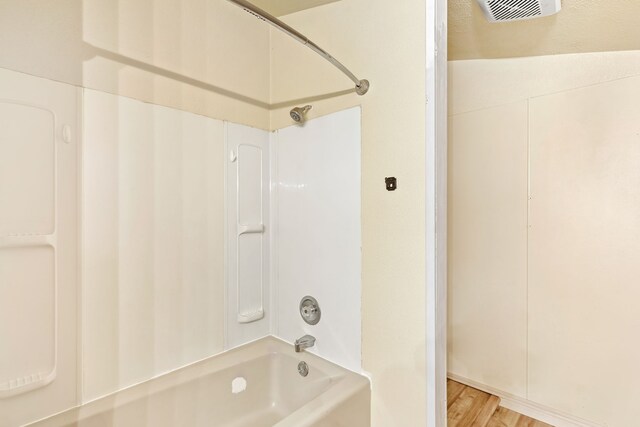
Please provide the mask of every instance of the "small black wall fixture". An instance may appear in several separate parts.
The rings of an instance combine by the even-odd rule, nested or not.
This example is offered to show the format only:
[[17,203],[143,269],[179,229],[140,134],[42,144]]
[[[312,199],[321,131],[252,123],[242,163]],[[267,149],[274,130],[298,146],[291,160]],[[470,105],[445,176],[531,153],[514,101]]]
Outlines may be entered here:
[[385,182],[387,191],[395,191],[397,188],[397,179],[394,177],[385,177]]

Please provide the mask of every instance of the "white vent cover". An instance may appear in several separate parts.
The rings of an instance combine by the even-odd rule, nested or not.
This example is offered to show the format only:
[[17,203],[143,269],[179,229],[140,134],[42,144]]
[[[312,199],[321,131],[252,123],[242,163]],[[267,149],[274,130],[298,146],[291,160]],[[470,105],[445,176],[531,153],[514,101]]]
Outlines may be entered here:
[[551,15],[557,13],[561,10],[561,0],[477,0],[487,19],[491,22],[500,22],[529,19]]

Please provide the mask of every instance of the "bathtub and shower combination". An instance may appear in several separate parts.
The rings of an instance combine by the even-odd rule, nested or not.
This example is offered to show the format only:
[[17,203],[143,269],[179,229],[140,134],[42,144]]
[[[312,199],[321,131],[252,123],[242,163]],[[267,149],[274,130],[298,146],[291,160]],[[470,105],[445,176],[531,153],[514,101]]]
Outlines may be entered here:
[[[124,380],[103,392],[112,394],[89,393],[83,398],[95,400],[86,401],[77,395],[87,390],[87,372],[103,372],[105,377],[124,375],[116,369],[111,372],[108,365],[119,357],[120,366],[132,366],[130,357],[115,346],[110,346],[108,354],[104,351],[109,345],[101,346],[92,370],[73,366],[68,362],[59,373],[60,381],[55,382],[57,360],[70,361],[78,349],[87,350],[84,346],[65,335],[59,352],[57,330],[72,330],[77,326],[72,316],[68,315],[63,326],[57,324],[58,313],[70,313],[66,305],[59,310],[56,290],[49,295],[56,304],[54,308],[41,315],[43,319],[49,314],[56,320],[46,325],[53,325],[53,357],[46,360],[44,368],[48,368],[49,359],[53,359],[53,368],[50,382],[41,381],[39,375],[21,375],[5,384],[0,382],[0,391],[12,397],[19,396],[10,402],[6,400],[9,411],[3,412],[0,406],[0,427],[23,425],[38,427],[195,427],[204,426],[227,427],[321,427],[325,426],[366,427],[370,425],[370,382],[366,377],[316,355],[306,350],[314,345],[315,338],[307,334],[291,344],[262,331],[248,338],[244,335],[241,343],[220,339],[220,346],[216,351],[231,347],[225,352],[200,360],[209,352],[185,361],[189,365],[170,371],[159,369],[151,375],[137,378],[133,381]],[[325,285],[318,291],[325,302],[338,295],[346,309],[338,304],[331,305],[331,326],[323,325],[324,331],[324,348],[341,348],[345,342],[356,343],[353,360],[358,360],[356,364],[338,360],[341,364],[356,371],[360,370],[360,355],[359,292],[348,292],[343,286],[338,293],[334,288]],[[363,96],[369,88],[369,81],[358,79],[345,67],[325,51],[285,24],[243,0],[229,0],[302,42],[346,74],[355,84],[355,92]],[[82,105],[89,111],[101,111],[94,117],[110,117],[108,108],[91,110],[90,106],[117,105],[118,114],[128,117],[121,112],[130,108],[141,114],[152,110],[135,105],[133,100],[115,101],[112,97],[89,91],[83,91]],[[350,159],[358,163],[360,158],[359,146],[360,136],[359,132],[360,114],[359,110],[340,112],[340,120],[357,123],[358,130],[345,134],[356,142],[353,158],[346,155],[344,147],[338,145],[341,159],[346,163]],[[237,322],[227,321],[226,325],[237,324],[247,325],[262,320],[268,310],[260,310],[247,314],[239,312]],[[310,106],[291,109],[290,116],[300,130]],[[351,173],[346,180],[358,195],[360,190],[359,169],[350,168]],[[343,279],[349,283],[359,283],[360,263],[341,257],[358,273]],[[12,361],[17,366],[16,371],[32,369],[28,361],[20,364],[21,352],[15,350]],[[244,225],[238,235],[264,232],[264,222],[262,218],[259,225],[253,228]],[[50,410],[44,403],[62,395],[59,390],[68,385],[64,402],[52,404]],[[359,197],[348,198],[358,208],[353,210],[354,218],[359,219]],[[66,144],[70,144],[70,127],[66,126],[61,134]],[[336,324],[340,324],[340,329],[355,329],[358,333],[336,334]],[[358,257],[360,253],[359,230],[353,246]],[[283,326],[278,336],[291,338],[290,330]],[[44,391],[39,395],[25,393],[36,387]],[[282,323],[288,327],[294,322],[282,315]],[[40,408],[32,414],[28,413],[34,407],[33,400],[39,402]],[[174,117],[168,109],[162,109],[163,118]],[[206,129],[218,129],[217,124],[206,122]],[[356,220],[350,222],[341,217],[344,227],[355,224]],[[325,127],[337,133],[341,127],[336,125]],[[324,127],[307,123],[305,130]],[[56,240],[55,236],[41,239],[48,244]],[[282,133],[279,142],[284,147],[288,142]],[[359,303],[347,304],[347,294]],[[287,131],[292,135],[289,139],[297,138],[296,129]],[[199,121],[188,122],[188,126],[204,125]],[[86,126],[83,137],[91,133],[92,127]],[[122,302],[116,298],[111,302],[122,305],[126,298],[122,296]],[[64,211],[54,210],[60,218],[65,218]],[[225,124],[224,131],[226,139],[228,130],[234,128]],[[66,88],[70,98],[76,93],[70,88]],[[76,296],[69,292],[65,297],[70,301]],[[73,157],[69,148],[65,162]],[[320,135],[317,139],[324,138],[333,141],[337,139]],[[94,115],[83,112],[83,120]],[[242,343],[257,337],[264,337],[246,344]],[[344,245],[345,236],[340,234],[340,244]],[[68,229],[77,232],[69,220]],[[261,287],[255,294],[263,298]],[[98,323],[105,321],[103,317],[97,315]],[[122,390],[115,387],[133,384]],[[76,150],[75,145],[61,145]],[[24,351],[29,354],[38,354],[38,351]],[[65,183],[72,187],[71,177]],[[97,305],[103,305],[102,294]],[[342,327],[350,320],[350,328]],[[19,77],[20,82],[27,81],[24,77]],[[313,147],[306,140],[309,151]],[[279,171],[283,173],[285,161]],[[19,407],[21,411],[9,412]],[[296,293],[303,291],[296,286]],[[154,332],[141,328],[146,333]],[[51,382],[60,388],[51,387]],[[82,387],[78,385],[82,376]],[[263,186],[256,186],[261,192]],[[28,381],[34,381],[33,388]],[[113,287],[111,282],[105,287]],[[167,369],[183,365],[173,365]],[[167,326],[163,323],[158,329]],[[333,244],[330,240],[325,246]],[[340,358],[330,357],[334,361]],[[324,152],[329,152],[325,145]],[[76,206],[69,201],[69,206]],[[23,340],[22,336],[15,340]],[[143,382],[133,383],[151,378]],[[86,300],[92,299],[85,295]],[[54,415],[48,415],[62,410]]]
[[368,379],[309,353],[296,353],[291,345],[270,336],[96,400],[41,421],[28,425],[32,427],[179,427],[321,427],[326,426],[365,427],[370,425],[370,388]]

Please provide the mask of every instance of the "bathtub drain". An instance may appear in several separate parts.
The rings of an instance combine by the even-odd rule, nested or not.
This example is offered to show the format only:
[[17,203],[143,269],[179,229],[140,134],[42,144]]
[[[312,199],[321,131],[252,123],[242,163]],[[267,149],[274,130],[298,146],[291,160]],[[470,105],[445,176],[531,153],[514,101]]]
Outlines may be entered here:
[[303,377],[305,377],[307,376],[309,372],[309,368],[306,362],[302,361],[298,364],[298,370],[299,374]]

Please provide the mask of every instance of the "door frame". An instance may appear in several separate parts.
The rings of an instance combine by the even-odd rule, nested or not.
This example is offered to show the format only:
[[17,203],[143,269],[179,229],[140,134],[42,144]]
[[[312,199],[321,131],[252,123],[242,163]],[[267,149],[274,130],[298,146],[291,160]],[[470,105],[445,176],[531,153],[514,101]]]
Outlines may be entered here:
[[447,0],[426,0],[426,141],[426,219],[425,227],[426,257],[426,341],[427,427],[445,427],[447,422],[446,380],[447,374],[447,232],[447,98]]

